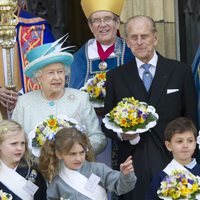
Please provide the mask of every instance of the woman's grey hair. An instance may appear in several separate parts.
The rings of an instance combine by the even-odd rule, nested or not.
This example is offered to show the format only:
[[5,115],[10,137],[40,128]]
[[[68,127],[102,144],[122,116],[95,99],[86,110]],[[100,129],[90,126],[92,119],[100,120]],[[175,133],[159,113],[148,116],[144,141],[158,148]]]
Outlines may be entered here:
[[34,83],[38,83],[38,78],[42,76],[42,70],[40,69],[34,72],[33,73],[33,77],[31,79]]
[[[33,72],[33,77],[31,79],[34,83],[38,83],[38,78],[40,78],[41,77],[43,72],[42,71],[43,67],[42,69],[40,69],[36,71]],[[66,75],[70,74],[70,67],[65,67],[64,63],[63,66],[65,72],[65,76]]]

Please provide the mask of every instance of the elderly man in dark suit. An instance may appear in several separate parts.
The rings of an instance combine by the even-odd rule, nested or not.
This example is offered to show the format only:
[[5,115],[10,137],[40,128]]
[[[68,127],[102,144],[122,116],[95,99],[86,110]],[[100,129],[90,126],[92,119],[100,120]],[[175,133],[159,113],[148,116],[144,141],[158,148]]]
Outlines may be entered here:
[[[165,58],[155,51],[156,46],[158,41],[155,23],[149,16],[136,16],[129,19],[126,25],[126,41],[135,56],[134,60],[107,73],[107,95],[105,101],[105,114],[112,110],[120,100],[125,97],[133,97],[138,100],[154,106],[159,116],[156,126],[150,130],[141,134],[140,135],[140,140],[135,146],[131,141],[135,138],[123,133],[120,138],[119,135],[107,129],[102,125],[103,129],[107,136],[117,141],[118,147],[118,164],[124,161],[128,155],[133,155],[134,168],[138,179],[134,190],[119,199],[132,200],[143,200],[147,188],[153,176],[157,171],[162,170],[171,159],[171,155],[166,149],[164,145],[164,138],[163,134],[167,123],[176,118],[182,116],[192,119],[195,124],[197,124],[197,96],[196,96],[194,80],[190,67],[177,61]],[[149,64],[146,69],[145,64]],[[143,76],[147,75],[147,79]]]

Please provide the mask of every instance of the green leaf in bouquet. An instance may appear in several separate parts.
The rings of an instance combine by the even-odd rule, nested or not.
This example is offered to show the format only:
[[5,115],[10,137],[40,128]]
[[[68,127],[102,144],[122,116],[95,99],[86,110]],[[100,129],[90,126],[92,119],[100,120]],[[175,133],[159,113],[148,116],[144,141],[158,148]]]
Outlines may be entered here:
[[90,97],[90,101],[95,101],[96,102],[103,103],[104,101],[104,97],[102,98]]
[[32,146],[35,147],[40,147],[39,142],[38,144],[37,138],[33,138],[32,141]]

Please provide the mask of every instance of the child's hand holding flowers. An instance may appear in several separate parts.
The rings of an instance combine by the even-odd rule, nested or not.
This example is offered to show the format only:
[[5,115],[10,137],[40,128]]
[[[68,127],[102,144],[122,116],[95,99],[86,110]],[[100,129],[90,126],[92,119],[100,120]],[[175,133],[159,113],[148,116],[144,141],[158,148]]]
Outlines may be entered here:
[[133,134],[121,133],[121,138],[122,136],[123,140],[127,141],[125,140],[132,140],[139,136],[139,133]]

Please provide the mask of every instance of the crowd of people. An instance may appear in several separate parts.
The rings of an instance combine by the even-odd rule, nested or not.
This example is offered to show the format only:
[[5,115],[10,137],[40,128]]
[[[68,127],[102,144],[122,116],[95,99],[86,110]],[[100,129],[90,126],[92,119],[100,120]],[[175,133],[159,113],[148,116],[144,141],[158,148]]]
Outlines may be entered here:
[[[120,15],[124,0],[119,0],[117,4],[115,0],[105,1],[81,0],[81,5],[88,21],[89,27],[94,36],[73,55],[66,51],[66,47],[62,47],[65,37],[59,39],[55,41],[48,28],[48,23],[40,18],[36,20],[38,24],[31,24],[18,28],[18,46],[24,44],[19,37],[28,28],[36,32],[41,24],[46,26],[44,37],[36,46],[34,42],[34,37],[29,37],[29,43],[33,46],[25,52],[19,54],[22,74],[21,79],[24,94],[9,90],[2,86],[0,90],[0,104],[12,114],[10,119],[0,119],[0,200],[4,195],[11,196],[15,200],[46,200],[68,200],[84,199],[117,200],[155,200],[164,198],[166,194],[160,189],[164,180],[176,170],[181,170],[189,176],[195,178],[200,175],[199,157],[197,143],[198,117],[198,88],[191,67],[181,62],[163,57],[156,49],[158,41],[158,34],[154,20],[148,16],[140,15],[131,17],[125,24],[125,40],[116,35],[120,25]],[[115,109],[119,102],[133,97],[138,101],[154,107],[158,117],[153,126],[142,132],[136,130],[134,134],[130,134],[125,131],[119,132],[109,127],[102,118]],[[97,74],[106,72],[106,94],[104,102],[103,115],[96,112],[90,100],[89,94],[79,89]],[[39,154],[35,155],[32,150],[33,146],[37,147]],[[66,88],[66,77],[70,78]],[[199,62],[199,56],[196,56],[195,62]],[[23,15],[30,19],[34,18],[28,15]],[[195,195],[195,188],[190,195]],[[122,109],[120,114],[124,116]],[[5,114],[0,117],[5,118]]]

